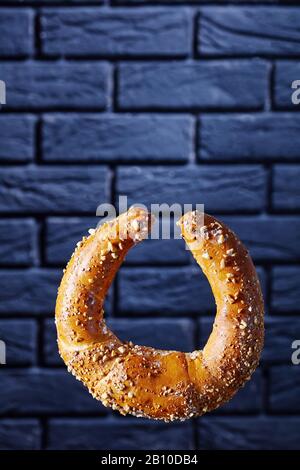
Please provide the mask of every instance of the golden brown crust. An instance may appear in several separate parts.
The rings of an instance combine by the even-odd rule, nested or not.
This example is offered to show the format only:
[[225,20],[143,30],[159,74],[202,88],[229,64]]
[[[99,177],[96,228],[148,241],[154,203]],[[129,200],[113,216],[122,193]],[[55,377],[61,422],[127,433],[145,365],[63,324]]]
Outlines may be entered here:
[[[94,397],[122,413],[168,421],[202,415],[228,401],[251,376],[257,366],[263,345],[264,332],[262,295],[256,272],[248,252],[232,231],[213,217],[193,212],[184,215],[179,222],[183,236],[193,255],[209,281],[217,304],[217,312],[212,333],[204,349],[190,353],[158,350],[121,341],[106,327],[102,308],[107,290],[130,248],[145,237],[151,223],[147,212],[139,208],[133,208],[113,221],[102,226],[79,244],[66,269],[58,293],[56,308],[56,317],[59,351],[70,372],[85,384]],[[124,237],[124,225],[129,231]]]

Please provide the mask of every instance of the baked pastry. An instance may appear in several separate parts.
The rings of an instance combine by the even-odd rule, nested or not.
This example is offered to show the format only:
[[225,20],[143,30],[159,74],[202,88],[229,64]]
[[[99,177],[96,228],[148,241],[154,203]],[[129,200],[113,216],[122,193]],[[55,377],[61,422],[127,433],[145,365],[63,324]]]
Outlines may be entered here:
[[106,293],[129,249],[146,237],[152,221],[147,211],[134,206],[126,213],[94,230],[79,243],[66,268],[59,288],[56,306],[56,320],[59,351],[70,372],[84,383],[93,397],[123,414],[129,413],[137,416],[168,421],[178,419],[182,420],[208,412],[227,402],[251,376],[258,364],[264,337],[263,300],[259,281],[250,256],[241,242],[231,230],[212,216],[195,212],[186,213],[179,222],[184,239],[209,282],[216,301],[217,311],[212,332],[203,350],[197,350],[191,353],[159,350],[122,341],[106,326],[103,308]]

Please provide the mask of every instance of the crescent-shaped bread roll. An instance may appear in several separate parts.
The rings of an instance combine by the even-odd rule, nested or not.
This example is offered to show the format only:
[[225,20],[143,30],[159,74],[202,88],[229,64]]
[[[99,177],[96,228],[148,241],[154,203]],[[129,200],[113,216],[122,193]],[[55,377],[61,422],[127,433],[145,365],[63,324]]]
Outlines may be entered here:
[[[134,207],[112,221],[102,225],[79,243],[66,268],[58,293],[56,308],[56,320],[59,351],[70,372],[85,384],[92,396],[121,413],[168,421],[178,419],[182,420],[208,412],[228,401],[251,376],[257,366],[263,345],[264,329],[263,315],[264,311],[262,293],[256,272],[247,250],[232,231],[212,216],[195,212],[186,213],[179,222],[183,236],[195,259],[208,279],[216,301],[217,311],[212,332],[203,350],[197,350],[191,353],[161,350],[120,341],[105,324],[103,306],[107,291],[129,249],[146,237],[152,221],[145,210]],[[199,296],[199,310],[202,305]]]

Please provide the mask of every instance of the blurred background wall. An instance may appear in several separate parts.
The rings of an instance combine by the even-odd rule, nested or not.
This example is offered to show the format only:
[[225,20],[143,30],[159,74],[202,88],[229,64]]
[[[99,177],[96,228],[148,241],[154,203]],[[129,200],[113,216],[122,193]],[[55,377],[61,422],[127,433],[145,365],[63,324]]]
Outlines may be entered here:
[[[0,79],[7,83],[7,104],[0,110],[0,286],[0,339],[7,343],[7,365],[0,368],[0,449],[257,449],[300,448],[300,366],[291,365],[292,342],[300,337],[299,303],[300,299],[300,184],[300,108],[291,103],[291,82],[300,78],[300,7],[271,1],[231,2],[172,1],[124,0],[55,0],[0,1]],[[97,221],[95,209],[102,202],[116,202],[120,194],[126,194],[130,203],[204,203],[206,210],[228,222],[249,248],[257,266],[265,294],[266,310],[266,344],[261,365],[251,381],[227,406],[200,419],[171,425],[117,415],[94,400],[68,372],[57,355],[54,321],[54,303],[63,268],[77,242]],[[132,253],[116,279],[105,310],[110,323],[122,338],[153,346],[189,351],[204,345],[212,325],[214,306],[209,287],[181,241],[146,241]]]

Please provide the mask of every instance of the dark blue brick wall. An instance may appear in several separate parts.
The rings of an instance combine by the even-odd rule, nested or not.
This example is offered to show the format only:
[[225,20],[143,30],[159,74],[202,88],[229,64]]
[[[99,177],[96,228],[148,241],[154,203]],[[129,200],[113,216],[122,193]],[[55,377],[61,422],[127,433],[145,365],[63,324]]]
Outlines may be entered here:
[[[291,82],[300,78],[299,52],[300,40],[300,7],[278,0],[233,0],[229,2],[210,0],[0,0],[0,79],[7,83],[7,105],[0,109],[0,339],[7,343],[7,365],[0,367],[0,449],[300,449],[300,368],[291,364],[292,342],[300,337],[300,183],[300,108],[291,103]],[[195,421],[167,424],[120,416],[91,398],[82,385],[68,373],[58,355],[54,319],[55,296],[63,268],[78,240],[98,221],[94,211],[101,202],[115,202],[124,193],[130,203],[205,203],[205,208],[228,223],[248,246],[258,269],[263,288],[266,307],[266,341],[261,363],[250,382],[223,408]],[[208,284],[180,240],[150,240],[140,245],[130,254],[111,289],[106,304],[107,322],[122,339],[157,347],[189,351],[204,346],[213,324],[214,302]]]

